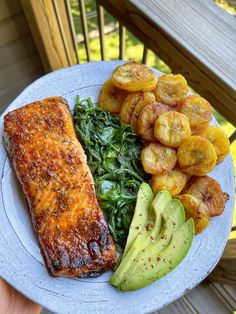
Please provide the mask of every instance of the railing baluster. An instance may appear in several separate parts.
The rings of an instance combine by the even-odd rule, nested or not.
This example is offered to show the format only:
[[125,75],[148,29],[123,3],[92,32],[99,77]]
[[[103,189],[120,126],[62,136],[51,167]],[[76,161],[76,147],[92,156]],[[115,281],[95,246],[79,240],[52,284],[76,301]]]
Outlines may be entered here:
[[234,141],[235,139],[236,141],[236,129],[231,135],[229,138],[230,143],[232,144]]
[[147,63],[147,59],[148,51],[147,47],[144,45],[143,50],[142,63],[145,64]]
[[86,49],[87,61],[90,61],[90,55],[89,38],[88,33],[87,20],[85,8],[84,0],[78,0],[80,11],[81,21],[83,34],[84,38],[85,48]]
[[63,43],[66,54],[67,60],[69,65],[73,65],[72,64],[69,54],[69,49],[67,43],[66,37],[65,35],[63,26],[60,14],[59,7],[58,9],[58,4],[56,0],[54,0],[52,1],[55,13],[57,20],[57,21],[60,31]]
[[71,34],[73,45],[76,58],[76,61],[79,65],[80,61],[79,55],[77,42],[76,38],[76,34],[74,24],[72,13],[71,11],[70,0],[65,0],[66,13],[67,13],[68,20]]
[[105,51],[104,46],[105,48],[104,39],[104,11],[103,7],[99,5],[98,1],[96,1],[97,9],[98,26],[99,30],[100,47],[101,59],[104,60],[105,60]]
[[125,49],[125,28],[120,22],[119,25],[119,59],[122,60],[124,59]]

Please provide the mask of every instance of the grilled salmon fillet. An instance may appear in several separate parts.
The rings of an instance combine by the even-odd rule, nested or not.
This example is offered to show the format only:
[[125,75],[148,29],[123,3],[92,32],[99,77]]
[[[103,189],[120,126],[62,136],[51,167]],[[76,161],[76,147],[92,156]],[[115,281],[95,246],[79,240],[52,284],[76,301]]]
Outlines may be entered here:
[[96,197],[93,179],[87,163],[84,151],[75,134],[72,118],[65,100],[60,97],[51,97],[43,100],[34,102],[23,107],[8,113],[4,118],[4,142],[17,176],[21,184],[30,209],[33,225],[41,247],[48,268],[54,276],[73,277],[84,277],[102,272],[107,269],[113,268],[116,262],[116,249]]

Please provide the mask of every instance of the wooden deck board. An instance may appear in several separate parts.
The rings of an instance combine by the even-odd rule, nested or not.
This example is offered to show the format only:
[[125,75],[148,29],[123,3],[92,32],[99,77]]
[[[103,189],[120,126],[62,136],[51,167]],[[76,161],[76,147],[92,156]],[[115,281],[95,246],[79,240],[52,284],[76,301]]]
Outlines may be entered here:
[[0,81],[0,92],[5,89],[9,88],[12,85],[18,82],[19,83],[24,80],[28,78],[32,78],[32,74],[37,72],[42,68],[41,64],[37,64],[38,58],[38,54],[34,51],[33,54],[27,56],[8,66],[1,69],[1,73],[0,77],[2,78]]
[[189,292],[186,296],[190,303],[195,307],[198,312],[203,314],[207,313],[222,314],[227,314],[232,313],[232,309],[231,305],[226,303],[224,298],[213,289],[210,282],[205,281]]
[[21,13],[17,13],[14,17],[9,17],[3,20],[0,20],[0,28],[1,32],[0,41],[0,47],[10,42],[11,41],[15,40],[21,36],[23,36],[29,34],[29,29],[25,18],[22,12],[19,12]]
[[0,0],[0,8],[1,6],[0,13],[0,21],[9,17],[15,14],[20,12],[21,10],[21,6],[19,1],[15,0]]
[[0,65],[0,70],[3,68],[8,66],[16,62],[22,58],[26,57],[33,54],[36,50],[32,37],[30,34],[28,34],[11,41],[0,47],[1,55],[2,60],[4,60],[4,64],[3,61]]
[[158,314],[197,314],[199,313],[188,300],[185,296],[174,302],[162,309],[155,313]]

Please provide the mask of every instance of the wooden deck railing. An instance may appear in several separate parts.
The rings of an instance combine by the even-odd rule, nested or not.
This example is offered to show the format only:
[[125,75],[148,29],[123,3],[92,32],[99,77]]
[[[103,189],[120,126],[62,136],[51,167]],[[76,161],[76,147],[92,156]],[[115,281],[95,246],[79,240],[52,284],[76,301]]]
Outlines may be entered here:
[[[172,0],[166,1],[148,0],[97,0],[96,4],[101,60],[106,60],[104,21],[104,9],[119,21],[119,59],[123,59],[125,54],[125,33],[126,29],[133,33],[143,44],[142,62],[146,64],[149,48],[170,65],[173,72],[182,73],[187,79],[193,89],[211,102],[214,107],[229,121],[236,127],[236,35],[236,19],[215,6],[211,0],[184,0],[180,1]],[[21,0],[32,33],[46,71],[49,71],[79,63],[81,59],[69,0]],[[196,288],[185,297],[169,306],[170,313],[174,313],[173,309],[179,308],[181,313],[209,313],[214,309],[214,313],[228,313],[236,308],[236,301],[232,294],[236,291],[222,284],[208,282]],[[235,239],[228,244],[220,265],[211,278],[218,278],[236,282],[236,267],[232,263],[232,258],[236,257]],[[77,0],[80,11],[80,17],[87,61],[91,60],[88,26],[84,0]],[[223,306],[217,298],[216,304],[201,311],[201,307],[205,298],[211,299],[214,293],[225,303]],[[229,137],[232,143],[236,138],[236,131]],[[226,264],[231,261],[231,270],[227,269]]]

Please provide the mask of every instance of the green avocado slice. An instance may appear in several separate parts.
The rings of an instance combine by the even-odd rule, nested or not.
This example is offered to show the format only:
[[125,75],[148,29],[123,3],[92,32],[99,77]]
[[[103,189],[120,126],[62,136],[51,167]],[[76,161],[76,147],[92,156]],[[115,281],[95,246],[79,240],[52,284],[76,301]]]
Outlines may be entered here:
[[[163,191],[158,193],[151,206],[149,212],[149,216],[145,224],[142,229],[138,233],[133,243],[129,249],[123,257],[120,264],[113,275],[110,281],[114,286],[118,286],[120,283],[125,273],[129,268],[131,264],[139,252],[157,238],[161,228],[162,223],[162,219],[161,214],[165,209],[171,202],[171,196],[168,191]],[[143,204],[138,204],[138,200],[136,207],[137,208]],[[151,224],[151,229],[149,228]]]
[[139,260],[138,267],[133,271],[131,266],[128,273],[126,273],[119,287],[122,291],[130,291],[139,289],[144,287],[150,284],[159,279],[167,274],[177,266],[184,258],[187,254],[191,246],[194,234],[194,223],[192,218],[186,222],[179,227],[174,233],[170,243],[167,248],[162,251],[158,254],[152,255],[147,255],[145,259]]
[[154,196],[152,190],[148,184],[146,183],[142,183],[140,187],[138,192],[136,206],[134,212],[133,218],[131,223],[127,240],[125,248],[123,255],[124,256],[131,246],[140,231],[146,226],[148,219],[148,211],[152,202],[154,198]]
[[160,233],[155,241],[150,241],[146,247],[141,250],[133,262],[132,266],[131,266],[133,270],[135,270],[140,260],[144,259],[149,256],[155,255],[162,251],[167,247],[171,240],[174,232],[185,222],[185,213],[184,208],[180,201],[174,199],[169,203],[165,209],[161,214],[161,219],[163,222],[162,228]]
[[148,225],[147,223],[144,230],[145,231],[140,234],[139,240],[139,244],[140,243],[148,238],[149,238],[148,241],[152,241],[156,240],[161,230],[162,226],[162,217],[161,215],[165,210],[167,206],[171,202],[172,198],[169,192],[167,191],[160,191],[156,196],[151,204],[148,215]]
[[[111,283],[114,285],[119,286],[123,280],[126,272],[128,273],[130,268],[134,272],[138,265],[140,260],[145,259],[148,254],[148,256],[156,254],[165,249],[169,243],[172,237],[174,231],[178,229],[185,221],[185,214],[184,209],[181,203],[177,200],[171,200],[165,207],[161,212],[159,219],[163,222],[161,232],[156,239],[151,235],[141,242],[142,243],[138,242],[138,236],[134,243],[129,250],[119,266],[111,279]],[[159,198],[160,202],[159,201],[160,205],[156,204],[160,208],[163,203],[163,198]]]

